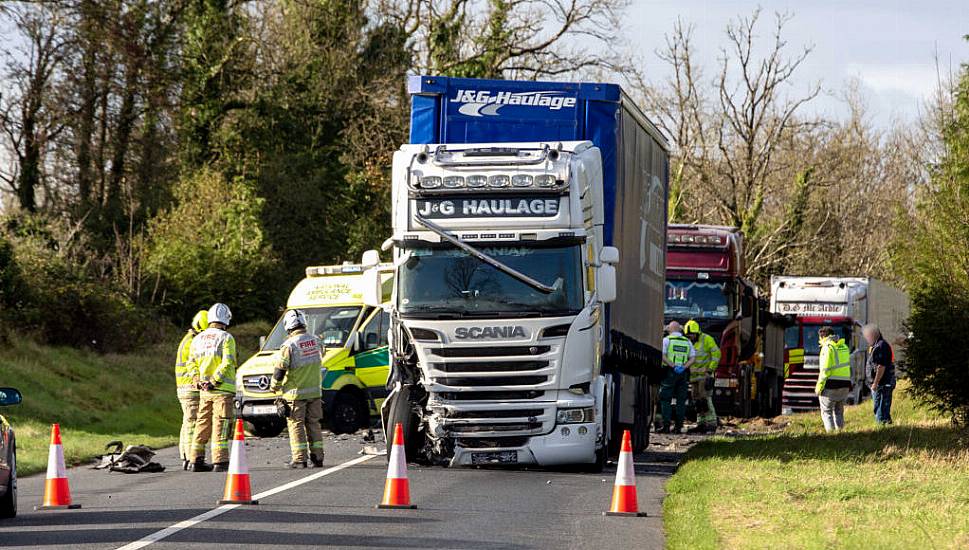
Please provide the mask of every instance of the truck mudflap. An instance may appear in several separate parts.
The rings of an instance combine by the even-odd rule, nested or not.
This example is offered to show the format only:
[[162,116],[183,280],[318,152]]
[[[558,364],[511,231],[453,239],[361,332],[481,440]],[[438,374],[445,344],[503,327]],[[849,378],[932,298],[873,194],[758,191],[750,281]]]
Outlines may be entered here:
[[482,466],[486,465],[501,466],[531,465],[548,466],[579,464],[590,464],[596,462],[596,435],[597,427],[595,423],[560,425],[549,434],[530,437],[523,445],[511,447],[490,447],[468,446],[460,439],[456,440],[450,466]]

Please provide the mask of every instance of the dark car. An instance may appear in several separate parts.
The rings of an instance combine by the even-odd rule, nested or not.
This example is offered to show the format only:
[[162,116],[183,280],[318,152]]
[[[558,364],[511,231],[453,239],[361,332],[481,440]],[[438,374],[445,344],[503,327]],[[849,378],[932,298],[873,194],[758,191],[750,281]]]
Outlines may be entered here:
[[[16,442],[14,430],[4,417],[0,414],[0,518],[11,518],[16,516],[17,511],[16,447]],[[0,389],[0,406],[15,405],[22,401],[22,395],[17,389],[4,387]]]

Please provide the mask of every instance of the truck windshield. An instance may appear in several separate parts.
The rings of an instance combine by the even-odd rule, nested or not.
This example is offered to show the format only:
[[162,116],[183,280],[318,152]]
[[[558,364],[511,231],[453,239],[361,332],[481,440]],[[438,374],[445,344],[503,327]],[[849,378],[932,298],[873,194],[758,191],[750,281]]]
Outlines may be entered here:
[[835,333],[834,339],[843,338],[850,348],[851,346],[851,327],[846,325],[804,324],[802,328],[804,346],[804,354],[808,356],[816,356],[820,354],[820,347],[818,331],[822,326],[831,326]]
[[[335,307],[301,308],[306,318],[308,331],[317,336],[325,347],[336,347],[345,345],[362,307],[356,306]],[[281,317],[267,339],[261,351],[271,351],[279,349],[286,339],[287,334]]]
[[672,318],[723,319],[730,319],[731,315],[728,298],[725,292],[725,284],[714,282],[684,281],[666,280],[665,317]]
[[579,245],[565,246],[530,246],[480,247],[481,252],[555,289],[549,293],[542,292],[454,247],[408,249],[409,257],[399,270],[399,311],[410,316],[450,314],[477,316],[500,315],[504,313],[515,313],[549,315],[571,315],[581,310],[583,303],[582,268]]

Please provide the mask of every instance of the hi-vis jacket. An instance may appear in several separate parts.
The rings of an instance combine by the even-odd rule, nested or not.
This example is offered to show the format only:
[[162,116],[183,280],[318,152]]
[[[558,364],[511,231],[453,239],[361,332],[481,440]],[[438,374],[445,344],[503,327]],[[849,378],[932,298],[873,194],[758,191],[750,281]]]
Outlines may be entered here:
[[190,362],[190,347],[193,340],[198,333],[194,330],[189,330],[184,336],[179,344],[176,359],[175,370],[175,374],[177,389],[177,394],[179,398],[197,398],[200,392],[196,386],[196,380],[198,372]]
[[826,387],[832,389],[851,388],[850,350],[843,339],[826,338],[821,341],[821,348],[819,360],[819,375],[815,393],[820,394]]
[[280,359],[276,368],[287,372],[281,382],[273,381],[275,391],[282,391],[282,397],[289,401],[317,399],[322,397],[322,375],[321,370],[322,364],[321,349],[318,339],[314,336],[303,331],[296,331],[284,342],[280,349]]
[[718,366],[721,356],[721,352],[713,337],[705,333],[701,332],[697,341],[694,345],[695,353],[695,361],[691,368],[691,380],[693,381],[705,379],[708,374],[712,375]]
[[214,384],[216,392],[235,393],[235,381],[237,364],[236,353],[236,344],[233,336],[226,331],[216,328],[209,328],[196,336],[190,346],[190,369],[196,369],[202,382],[210,382]]

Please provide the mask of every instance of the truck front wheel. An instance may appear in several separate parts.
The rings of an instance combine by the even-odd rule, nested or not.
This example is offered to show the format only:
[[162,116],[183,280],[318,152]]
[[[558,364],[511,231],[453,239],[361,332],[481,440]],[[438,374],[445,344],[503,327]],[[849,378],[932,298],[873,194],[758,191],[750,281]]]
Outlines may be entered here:
[[389,462],[391,448],[393,442],[395,427],[398,423],[402,426],[405,454],[408,462],[414,462],[421,445],[418,440],[417,417],[414,413],[414,407],[410,400],[411,392],[411,386],[401,385],[399,389],[388,396],[389,404],[385,402],[387,408],[386,421],[384,426],[387,449],[387,458]]

